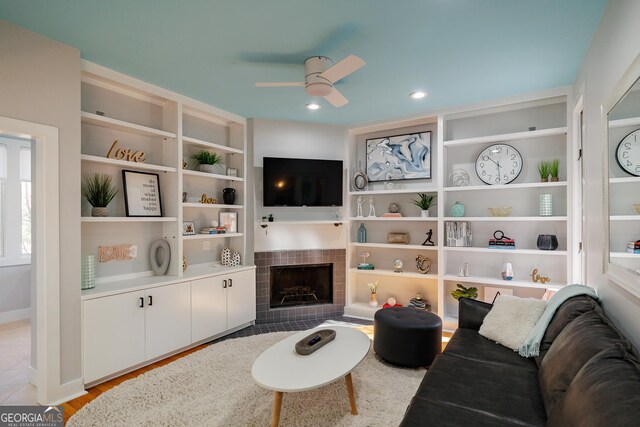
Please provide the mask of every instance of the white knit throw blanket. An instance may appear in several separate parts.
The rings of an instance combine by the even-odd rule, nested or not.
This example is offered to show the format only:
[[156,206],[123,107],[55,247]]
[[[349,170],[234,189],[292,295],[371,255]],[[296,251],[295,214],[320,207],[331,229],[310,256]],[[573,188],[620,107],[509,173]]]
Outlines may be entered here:
[[524,357],[534,357],[539,355],[540,344],[548,326],[556,311],[566,300],[575,296],[583,295],[587,295],[598,301],[600,300],[593,288],[587,286],[574,284],[566,286],[557,291],[549,300],[544,311],[534,327],[529,333],[522,346],[519,350],[519,354]]

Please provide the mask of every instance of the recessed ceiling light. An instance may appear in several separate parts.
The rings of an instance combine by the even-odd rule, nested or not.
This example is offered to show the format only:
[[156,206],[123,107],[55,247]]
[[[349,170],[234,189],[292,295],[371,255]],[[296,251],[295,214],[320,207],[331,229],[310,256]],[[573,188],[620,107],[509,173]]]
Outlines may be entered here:
[[410,98],[415,100],[424,98],[427,96],[427,92],[423,91],[416,91],[409,94]]
[[322,106],[316,103],[308,103],[310,104],[306,104],[305,108],[309,110],[319,110],[321,107]]

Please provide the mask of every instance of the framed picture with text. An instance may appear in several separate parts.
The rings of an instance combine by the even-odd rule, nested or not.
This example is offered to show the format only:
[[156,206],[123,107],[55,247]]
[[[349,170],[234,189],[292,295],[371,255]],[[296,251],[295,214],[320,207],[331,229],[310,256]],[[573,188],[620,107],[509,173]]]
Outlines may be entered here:
[[158,174],[126,170],[122,170],[126,217],[163,217],[162,209],[160,185]]

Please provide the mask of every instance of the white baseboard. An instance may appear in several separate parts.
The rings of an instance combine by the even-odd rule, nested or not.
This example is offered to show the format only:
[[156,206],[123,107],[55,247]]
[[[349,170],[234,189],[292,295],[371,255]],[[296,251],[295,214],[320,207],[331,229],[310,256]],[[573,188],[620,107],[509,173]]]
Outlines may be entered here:
[[27,319],[31,319],[32,315],[32,308],[27,308],[16,310],[5,312],[0,312],[0,324],[2,324]]
[[58,395],[63,397],[59,398],[53,402],[47,403],[47,405],[52,406],[60,405],[68,401],[76,398],[83,395],[87,394],[86,390],[85,390],[82,378],[80,378],[61,385],[58,390]]

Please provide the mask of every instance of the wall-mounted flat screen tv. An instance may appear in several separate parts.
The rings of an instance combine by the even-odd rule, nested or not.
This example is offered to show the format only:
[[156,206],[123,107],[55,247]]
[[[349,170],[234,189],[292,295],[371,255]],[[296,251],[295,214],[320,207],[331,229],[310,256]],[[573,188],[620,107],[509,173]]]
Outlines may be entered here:
[[285,158],[263,157],[263,184],[264,206],[342,206],[343,192],[343,162],[338,160],[299,159]]

